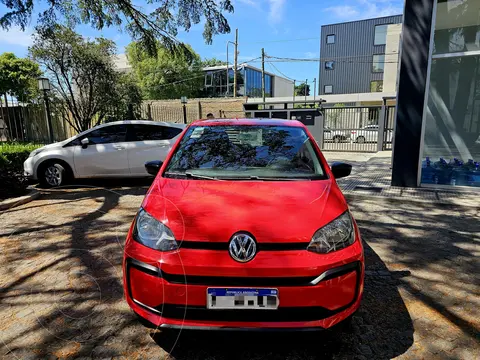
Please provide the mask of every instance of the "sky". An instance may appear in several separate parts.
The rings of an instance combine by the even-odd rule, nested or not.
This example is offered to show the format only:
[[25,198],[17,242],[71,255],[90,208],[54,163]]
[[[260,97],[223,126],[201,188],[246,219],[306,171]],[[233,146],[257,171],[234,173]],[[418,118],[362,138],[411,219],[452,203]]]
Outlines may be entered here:
[[[239,30],[239,63],[260,57],[262,46],[268,56],[299,58],[305,59],[320,58],[320,26],[328,24],[399,14],[403,13],[403,0],[232,0],[235,9],[234,13],[225,13],[232,31],[228,34],[214,36],[212,45],[207,45],[202,37],[203,27],[202,22],[191,28],[189,32],[179,31],[177,38],[181,41],[190,44],[197,53],[203,58],[215,57],[226,61],[226,42],[235,40],[235,28]],[[307,78],[309,84],[313,84],[314,77],[318,80],[319,66],[318,62],[281,62],[272,63],[266,62],[265,67],[266,71],[304,82]],[[27,55],[34,23],[24,32],[17,28],[13,28],[8,31],[0,30],[0,53],[9,51],[23,57]],[[86,25],[81,25],[75,30],[83,35],[90,37],[103,36],[116,41],[118,53],[123,53],[125,47],[131,40],[128,34],[114,27],[98,31]],[[144,0],[134,1],[148,12],[153,7]],[[233,63],[233,46],[229,45],[229,61]],[[262,63],[258,62],[249,62],[254,66],[260,67]],[[0,15],[6,8],[0,4]]]

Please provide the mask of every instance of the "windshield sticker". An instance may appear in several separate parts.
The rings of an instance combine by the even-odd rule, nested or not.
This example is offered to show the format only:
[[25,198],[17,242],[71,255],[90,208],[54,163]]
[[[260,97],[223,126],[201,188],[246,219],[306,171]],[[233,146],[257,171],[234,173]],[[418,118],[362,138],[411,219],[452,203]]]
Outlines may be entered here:
[[193,138],[200,138],[203,134],[205,128],[203,127],[195,127],[190,137]]
[[262,141],[262,129],[250,129],[248,130],[242,130],[238,135],[238,140],[243,144],[247,144],[253,146],[262,146],[263,142]]

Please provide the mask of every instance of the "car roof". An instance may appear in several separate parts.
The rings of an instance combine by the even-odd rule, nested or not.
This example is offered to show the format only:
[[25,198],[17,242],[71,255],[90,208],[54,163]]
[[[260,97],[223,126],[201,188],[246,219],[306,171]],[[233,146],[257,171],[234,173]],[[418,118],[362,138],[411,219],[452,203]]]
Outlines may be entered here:
[[117,121],[105,123],[98,125],[98,127],[108,126],[112,125],[131,124],[136,124],[155,125],[168,126],[182,128],[186,127],[186,125],[184,124],[169,122],[164,122],[149,120],[120,120],[122,121]]
[[249,126],[278,126],[301,127],[305,127],[302,123],[296,120],[275,119],[265,118],[242,118],[238,119],[236,118],[232,119],[214,119],[198,120],[192,123],[192,126],[228,126],[232,125]]

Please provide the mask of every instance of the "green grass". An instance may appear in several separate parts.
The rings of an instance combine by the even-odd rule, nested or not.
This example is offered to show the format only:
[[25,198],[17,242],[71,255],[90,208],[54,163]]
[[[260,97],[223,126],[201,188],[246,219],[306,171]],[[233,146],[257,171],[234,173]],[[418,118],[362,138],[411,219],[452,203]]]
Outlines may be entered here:
[[6,143],[0,143],[0,154],[13,153],[23,152],[27,151],[30,152],[42,146],[43,146],[43,144],[23,143],[17,143],[10,142]]

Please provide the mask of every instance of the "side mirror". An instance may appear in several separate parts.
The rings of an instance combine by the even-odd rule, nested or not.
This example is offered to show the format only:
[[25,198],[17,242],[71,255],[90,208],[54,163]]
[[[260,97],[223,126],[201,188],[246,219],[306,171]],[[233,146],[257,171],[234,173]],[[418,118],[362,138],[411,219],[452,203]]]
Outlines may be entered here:
[[150,161],[145,163],[145,168],[148,173],[155,176],[156,175],[157,175],[163,163],[162,161],[157,160],[155,161]]
[[83,138],[81,141],[81,145],[83,149],[87,148],[89,143],[89,139],[87,138]]
[[332,164],[331,169],[331,170],[333,174],[336,179],[345,177],[351,175],[352,165],[345,163],[340,162],[336,162]]

